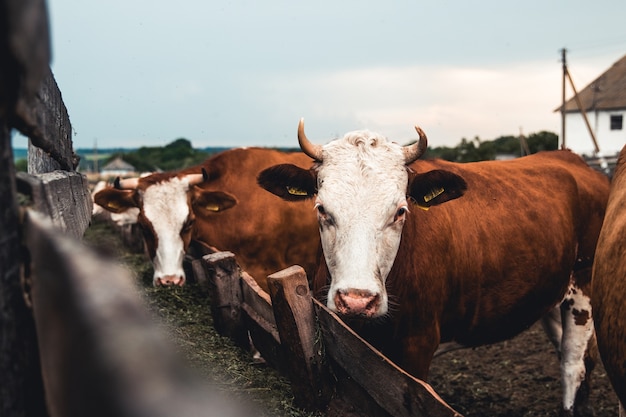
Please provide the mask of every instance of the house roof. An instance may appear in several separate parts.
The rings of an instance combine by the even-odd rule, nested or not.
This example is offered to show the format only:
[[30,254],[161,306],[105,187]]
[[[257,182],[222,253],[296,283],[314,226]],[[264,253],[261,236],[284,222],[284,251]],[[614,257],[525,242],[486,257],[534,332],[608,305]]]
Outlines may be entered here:
[[126,162],[119,157],[117,157],[103,167],[102,168],[103,171],[109,171],[113,170],[118,171],[133,171],[136,169],[132,165]]
[[[578,93],[582,106],[586,111],[601,110],[609,110],[626,109],[626,55],[616,62],[606,71]],[[566,112],[576,112],[580,111],[574,97],[565,102],[565,108]],[[555,111],[562,111],[560,105]]]

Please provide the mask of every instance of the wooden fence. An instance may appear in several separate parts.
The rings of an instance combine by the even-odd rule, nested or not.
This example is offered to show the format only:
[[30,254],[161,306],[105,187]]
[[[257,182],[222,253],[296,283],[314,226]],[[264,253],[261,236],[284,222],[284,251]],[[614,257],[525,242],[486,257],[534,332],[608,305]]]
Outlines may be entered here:
[[[99,258],[78,241],[90,223],[92,205],[85,177],[74,171],[79,161],[72,149],[70,121],[58,87],[49,68],[48,23],[44,0],[0,0],[0,125],[0,258],[0,415],[8,417],[139,416],[245,416],[255,414],[244,404],[235,403],[186,371],[160,331],[155,327],[127,272]],[[290,376],[297,403],[304,408],[328,410],[328,415],[415,416],[452,416],[459,415],[440,399],[428,385],[408,375],[370,347],[321,304],[312,299],[303,269],[294,266],[269,277],[270,295],[263,292],[245,272],[241,272],[232,254],[220,253],[205,256],[193,262],[194,274],[211,289],[216,328],[244,346],[249,336],[267,361]],[[29,174],[15,174],[11,144],[13,128],[29,137]]]
[[[47,14],[44,0],[0,0],[0,202],[0,327],[0,415],[4,417],[167,416],[253,416],[250,409],[191,376],[183,367],[157,326],[153,324],[128,272],[96,256],[79,241],[90,222],[92,204],[85,177],[74,171],[79,161],[72,149],[71,124],[58,87],[50,70]],[[29,174],[15,174],[11,142],[13,128],[29,137]]]
[[328,416],[461,416],[438,396],[428,384],[411,376],[393,363],[361,338],[321,303],[312,297],[304,270],[298,266],[293,266],[268,277],[269,295],[258,286],[253,278],[239,268],[231,252],[220,252],[206,255],[192,262],[192,270],[199,283],[206,286],[210,294],[212,312],[216,329],[244,347],[248,345],[248,332],[255,347],[270,364],[290,377],[296,403],[303,408],[311,410],[325,410]]

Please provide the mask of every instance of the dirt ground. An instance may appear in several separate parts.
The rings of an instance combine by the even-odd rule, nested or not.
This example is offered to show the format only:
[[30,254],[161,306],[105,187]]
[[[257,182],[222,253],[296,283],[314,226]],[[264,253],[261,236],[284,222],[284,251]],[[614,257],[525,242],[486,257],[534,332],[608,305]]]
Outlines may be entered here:
[[[259,416],[282,416],[319,417],[320,413],[308,413],[294,406],[288,380],[255,360],[247,352],[235,347],[229,340],[218,335],[213,328],[206,294],[192,285],[174,289],[154,289],[151,285],[152,269],[142,256],[121,251],[123,245],[105,228],[95,225],[86,238],[135,271],[138,281],[143,289],[148,304],[180,350],[193,368],[215,380],[220,389],[233,393],[258,404]],[[514,339],[494,345],[450,352],[439,357],[433,363],[429,382],[444,400],[466,417],[485,417],[558,416],[561,398],[559,366],[555,351],[538,324]],[[593,372],[591,403],[597,417],[618,416],[618,402],[600,363]]]
[[[429,382],[438,393],[445,400],[456,410],[467,417],[489,416],[493,417],[534,416],[558,416],[561,398],[561,391],[558,360],[555,351],[539,324],[535,325],[513,339],[493,345],[450,352],[439,357],[433,363]],[[600,362],[592,374],[592,383],[591,404],[597,417],[618,416],[618,400],[610,385],[608,378]]]

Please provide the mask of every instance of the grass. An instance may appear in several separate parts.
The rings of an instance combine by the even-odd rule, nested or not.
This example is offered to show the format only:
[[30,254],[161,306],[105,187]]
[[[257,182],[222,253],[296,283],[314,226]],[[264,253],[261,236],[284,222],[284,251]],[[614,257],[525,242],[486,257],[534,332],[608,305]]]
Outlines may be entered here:
[[132,253],[124,245],[120,237],[110,225],[98,222],[92,224],[85,234],[85,242],[106,256],[116,260],[132,271],[142,291],[147,304],[154,315],[156,321],[164,330],[189,366],[199,373],[216,387],[244,400],[258,405],[258,416],[321,417],[322,413],[311,413],[300,409],[293,404],[293,396],[288,379],[280,375],[273,369],[255,360],[250,353],[234,345],[230,339],[221,336],[215,331],[210,311],[209,294],[198,286],[193,284],[174,288],[153,288],[152,283],[152,267],[143,254]]

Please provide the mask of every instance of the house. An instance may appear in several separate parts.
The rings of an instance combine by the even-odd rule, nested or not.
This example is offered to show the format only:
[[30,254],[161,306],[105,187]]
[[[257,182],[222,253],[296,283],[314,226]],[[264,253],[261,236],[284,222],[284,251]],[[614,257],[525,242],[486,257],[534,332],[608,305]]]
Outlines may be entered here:
[[[578,95],[592,131],[593,131],[601,154],[606,155],[611,155],[619,152],[626,142],[626,55],[614,64],[606,71],[582,90],[580,90]],[[565,146],[582,155],[594,155],[594,144],[574,96],[565,103]],[[561,105],[556,111],[561,112]]]
[[119,157],[116,157],[102,168],[100,173],[101,177],[127,176],[131,175],[135,175],[135,167],[125,161]]

